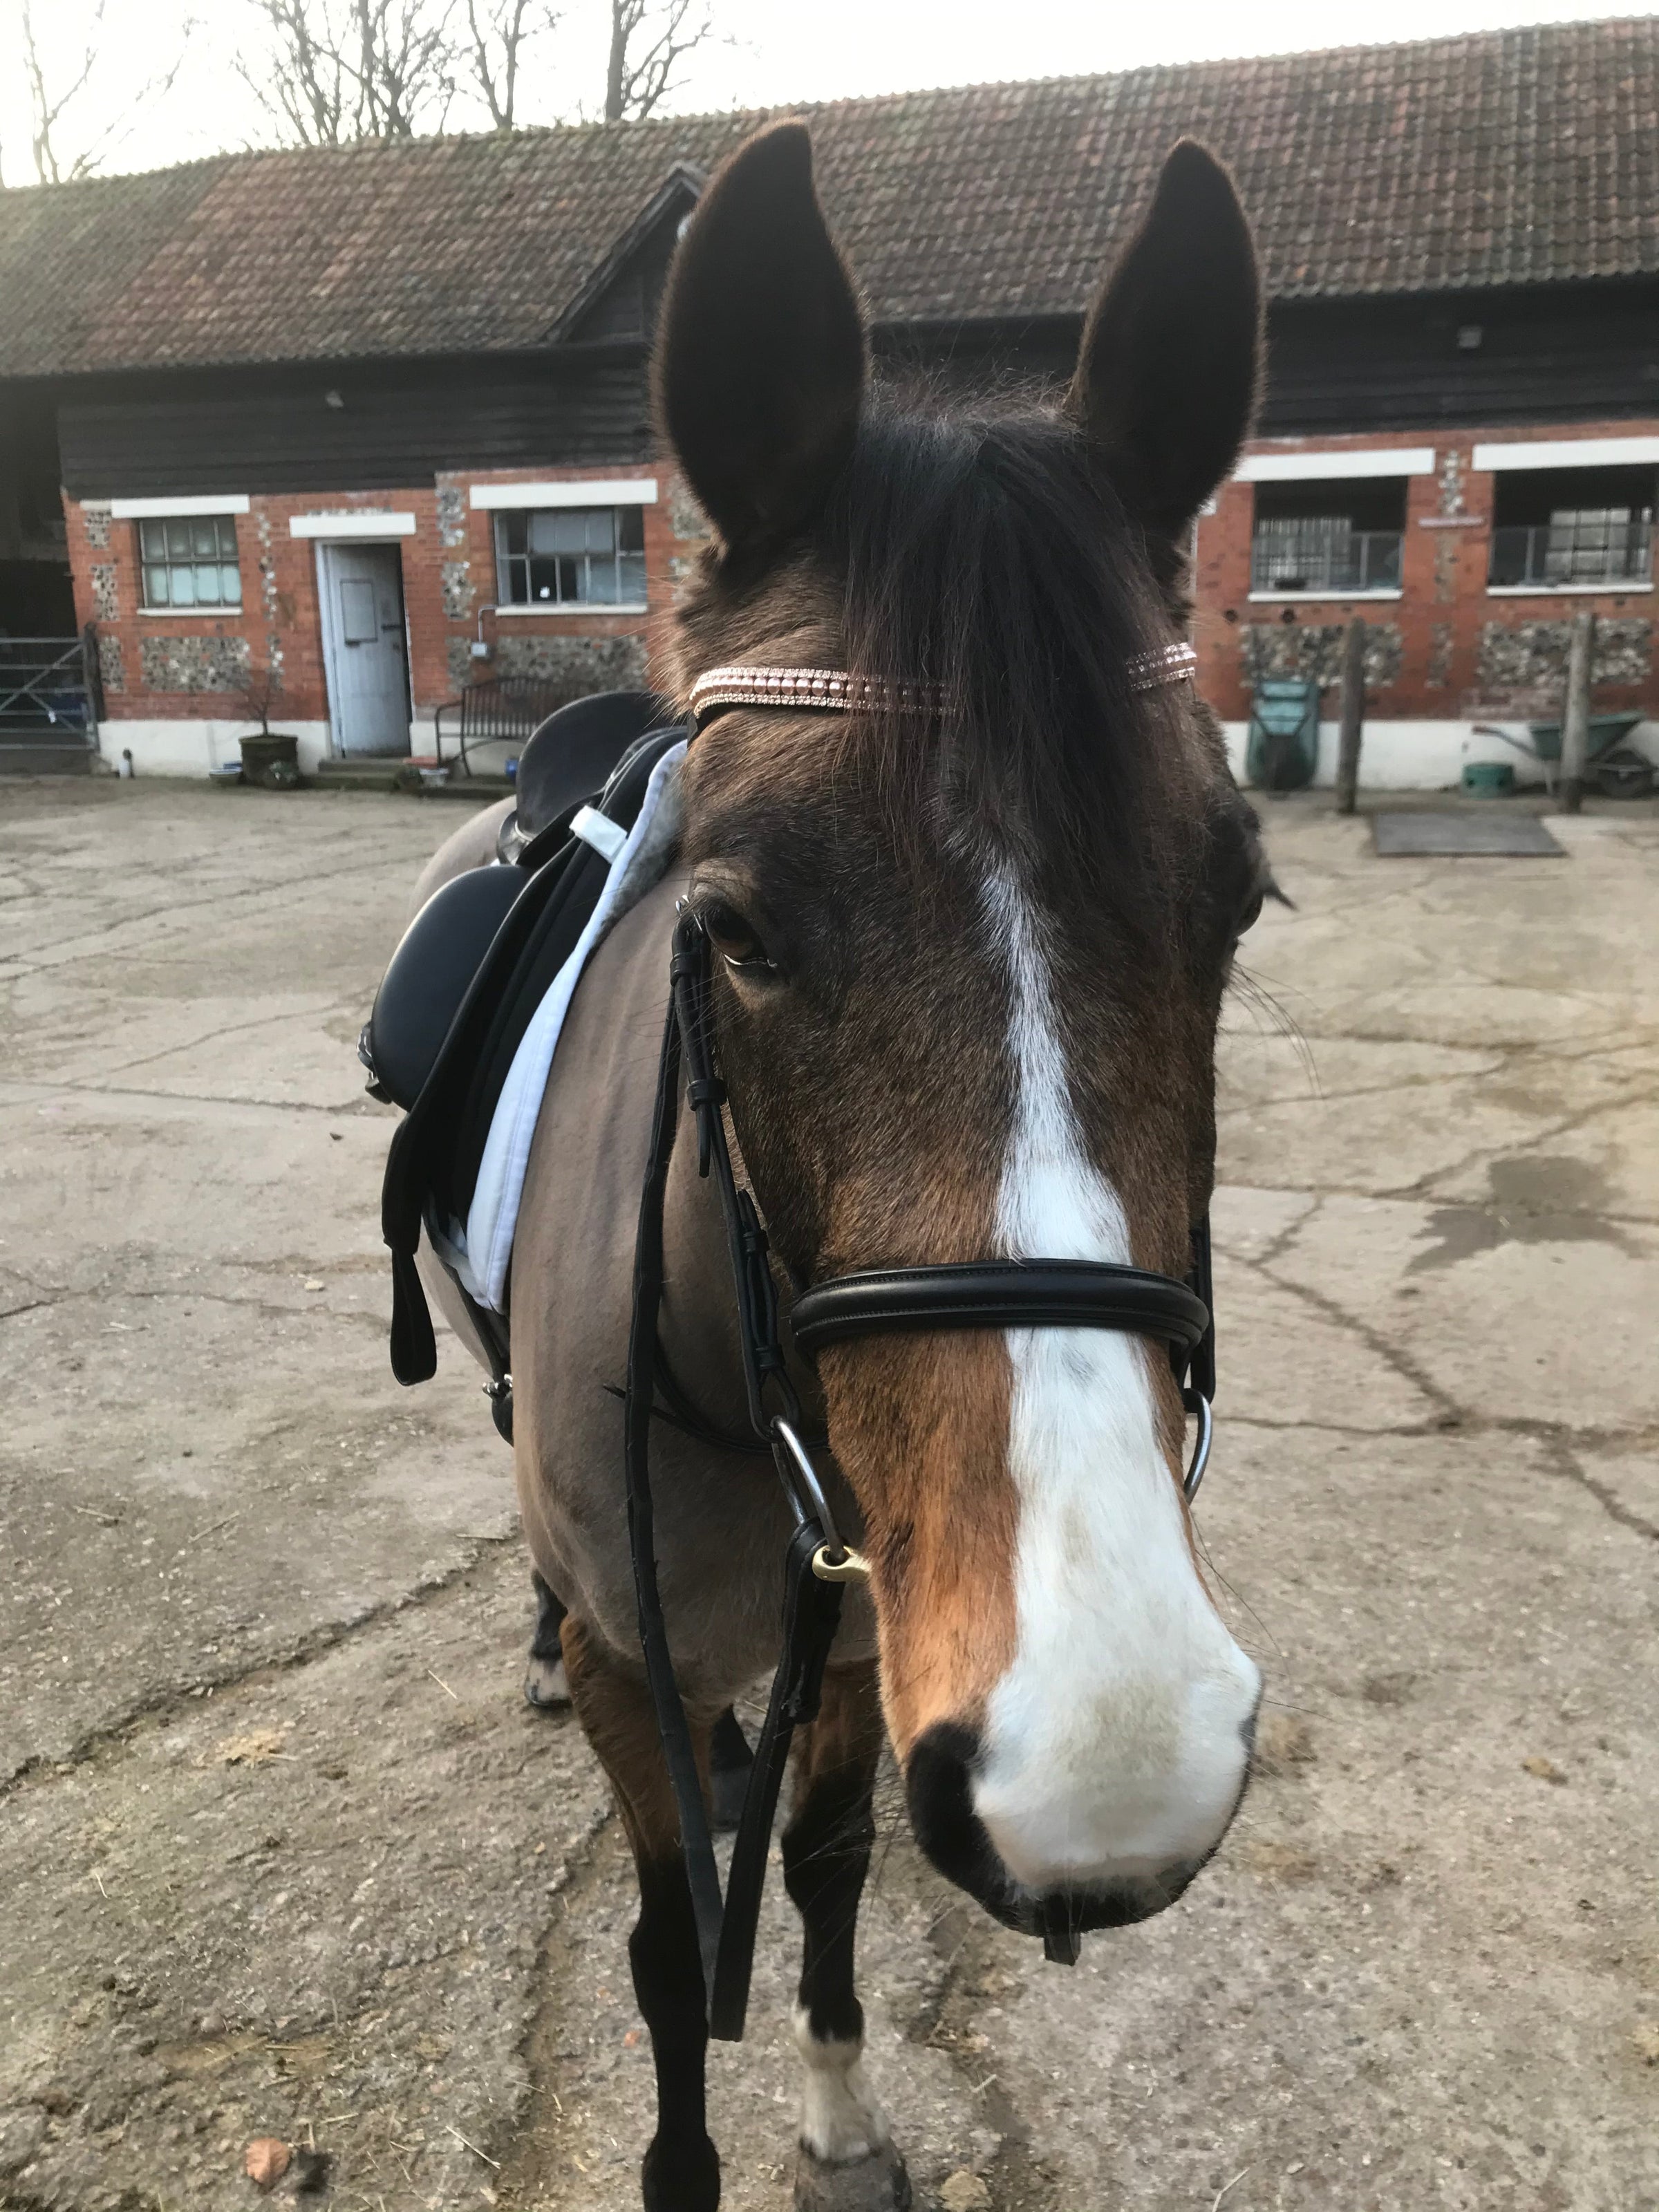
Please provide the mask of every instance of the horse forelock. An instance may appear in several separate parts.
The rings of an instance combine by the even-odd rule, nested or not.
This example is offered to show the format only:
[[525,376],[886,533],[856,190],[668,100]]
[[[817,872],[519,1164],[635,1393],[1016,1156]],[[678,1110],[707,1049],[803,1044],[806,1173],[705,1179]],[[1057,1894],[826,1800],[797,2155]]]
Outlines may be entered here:
[[[936,804],[945,817],[1012,847],[1024,865],[1142,918],[1158,888],[1146,870],[1164,764],[1164,699],[1131,689],[1130,662],[1170,635],[1148,568],[1118,504],[1093,470],[1083,435],[1061,414],[1028,404],[989,412],[908,407],[889,400],[867,410],[851,459],[823,519],[826,558],[844,580],[848,662],[858,673],[938,684],[945,704],[933,759]],[[881,735],[901,761],[915,757],[915,733],[890,717]]]
[[936,684],[945,703],[933,726],[898,713],[814,721],[812,776],[845,772],[884,792],[899,829],[1008,854],[1050,902],[1107,908],[1146,945],[1167,944],[1185,878],[1181,847],[1194,799],[1194,744],[1181,696],[1131,688],[1129,664],[1172,637],[1171,604],[1155,580],[1138,532],[1094,466],[1082,431],[1058,410],[1025,399],[969,409],[878,389],[866,404],[851,454],[814,525],[786,544],[710,561],[678,623],[684,681],[720,659],[760,665],[808,657],[896,684]]

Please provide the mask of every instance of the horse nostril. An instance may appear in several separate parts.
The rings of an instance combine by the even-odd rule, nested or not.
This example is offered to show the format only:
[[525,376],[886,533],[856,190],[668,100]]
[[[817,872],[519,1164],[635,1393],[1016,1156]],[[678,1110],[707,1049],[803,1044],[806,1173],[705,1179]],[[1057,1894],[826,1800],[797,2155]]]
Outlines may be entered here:
[[1000,1863],[972,1803],[972,1771],[981,1749],[977,1731],[960,1723],[945,1722],[927,1728],[913,1746],[906,1767],[906,1789],[912,1825],[919,1845],[939,1872],[972,1893],[981,1894],[1000,1886],[1004,1877]]

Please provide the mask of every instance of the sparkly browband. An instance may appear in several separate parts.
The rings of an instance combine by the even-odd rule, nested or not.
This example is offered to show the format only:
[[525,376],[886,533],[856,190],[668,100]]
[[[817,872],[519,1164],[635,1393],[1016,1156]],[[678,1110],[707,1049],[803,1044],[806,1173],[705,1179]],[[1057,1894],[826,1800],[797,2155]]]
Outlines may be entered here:
[[[945,705],[942,686],[926,683],[895,683],[827,668],[733,666],[717,667],[697,678],[690,690],[690,704],[695,725],[700,729],[720,711],[733,706],[761,706],[854,712],[882,712],[919,716],[938,715]],[[1197,657],[1191,646],[1179,642],[1134,657],[1126,665],[1131,689],[1144,691],[1187,680],[1194,673]]]
[[712,670],[694,682],[689,696],[693,717],[699,728],[719,709],[733,706],[751,705],[930,715],[942,711],[942,688],[928,684],[896,684],[830,669],[809,667],[761,667],[734,665]]
[[1197,655],[1194,647],[1183,641],[1132,658],[1126,665],[1131,689],[1137,691],[1145,691],[1172,684],[1194,677],[1197,665]]

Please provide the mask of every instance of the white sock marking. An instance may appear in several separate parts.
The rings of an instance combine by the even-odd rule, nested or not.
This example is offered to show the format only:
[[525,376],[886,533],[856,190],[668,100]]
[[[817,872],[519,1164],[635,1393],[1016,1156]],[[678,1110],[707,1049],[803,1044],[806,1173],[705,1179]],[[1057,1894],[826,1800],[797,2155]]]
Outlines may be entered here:
[[[1058,1328],[1006,1332],[1013,1376],[1008,1461],[1018,1497],[1015,1660],[990,1697],[975,1807],[1012,1875],[1033,1887],[1146,1872],[1208,1850],[1224,1823],[1242,1780],[1245,1753],[1239,1729],[1254,1706],[1260,1677],[1214,1613],[1192,1563],[1175,1486],[1162,1449],[1147,1346],[1125,1333]],[[1037,924],[1017,881],[1004,869],[987,885],[986,913],[1009,965],[1016,1108],[998,1200],[998,1237],[1008,1255],[1132,1261],[1127,1221],[1119,1197],[1084,1151],[1073,1114],[1065,1059]]]
[[862,2065],[862,2040],[820,2039],[813,2036],[806,2008],[797,2006],[793,2017],[793,2037],[805,2067],[800,2131],[801,2144],[815,2157],[830,2165],[852,2163],[885,2146],[890,2139],[889,2124],[882,2106],[869,2087]]

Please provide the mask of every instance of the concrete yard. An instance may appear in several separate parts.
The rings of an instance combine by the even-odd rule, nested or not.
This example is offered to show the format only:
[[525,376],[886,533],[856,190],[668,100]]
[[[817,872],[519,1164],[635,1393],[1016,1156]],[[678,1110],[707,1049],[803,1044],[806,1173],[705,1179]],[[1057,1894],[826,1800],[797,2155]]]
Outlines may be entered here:
[[[631,1885],[617,1821],[575,1725],[520,1701],[531,1607],[507,1466],[469,1363],[449,1346],[436,1383],[404,1394],[387,1371],[378,1178],[392,1115],[365,1099],[352,1046],[421,862],[459,817],[437,801],[91,781],[0,785],[0,2204],[24,2212],[213,2212],[261,2201],[242,2167],[250,2139],[273,2136],[300,2151],[276,2199],[381,2212],[425,2207],[629,2212],[649,2118],[650,2063],[628,1984]],[[1269,1678],[1260,1776],[1218,1859],[1174,1910],[1135,1930],[1091,1936],[1069,1974],[981,1917],[918,1861],[893,1802],[863,1926],[871,2061],[925,2207],[948,2212],[1653,2212],[1659,2204],[1659,818],[1604,811],[1561,826],[1561,860],[1376,860],[1366,829],[1310,799],[1269,808],[1271,851],[1296,911],[1271,908],[1249,950],[1255,988],[1237,996],[1224,1053],[1217,1231],[1222,1416],[1200,1532],[1232,1621]],[[788,2203],[797,2069],[786,2033],[797,1939],[774,1885],[747,2045],[714,2055],[712,2106],[732,2212]]]

